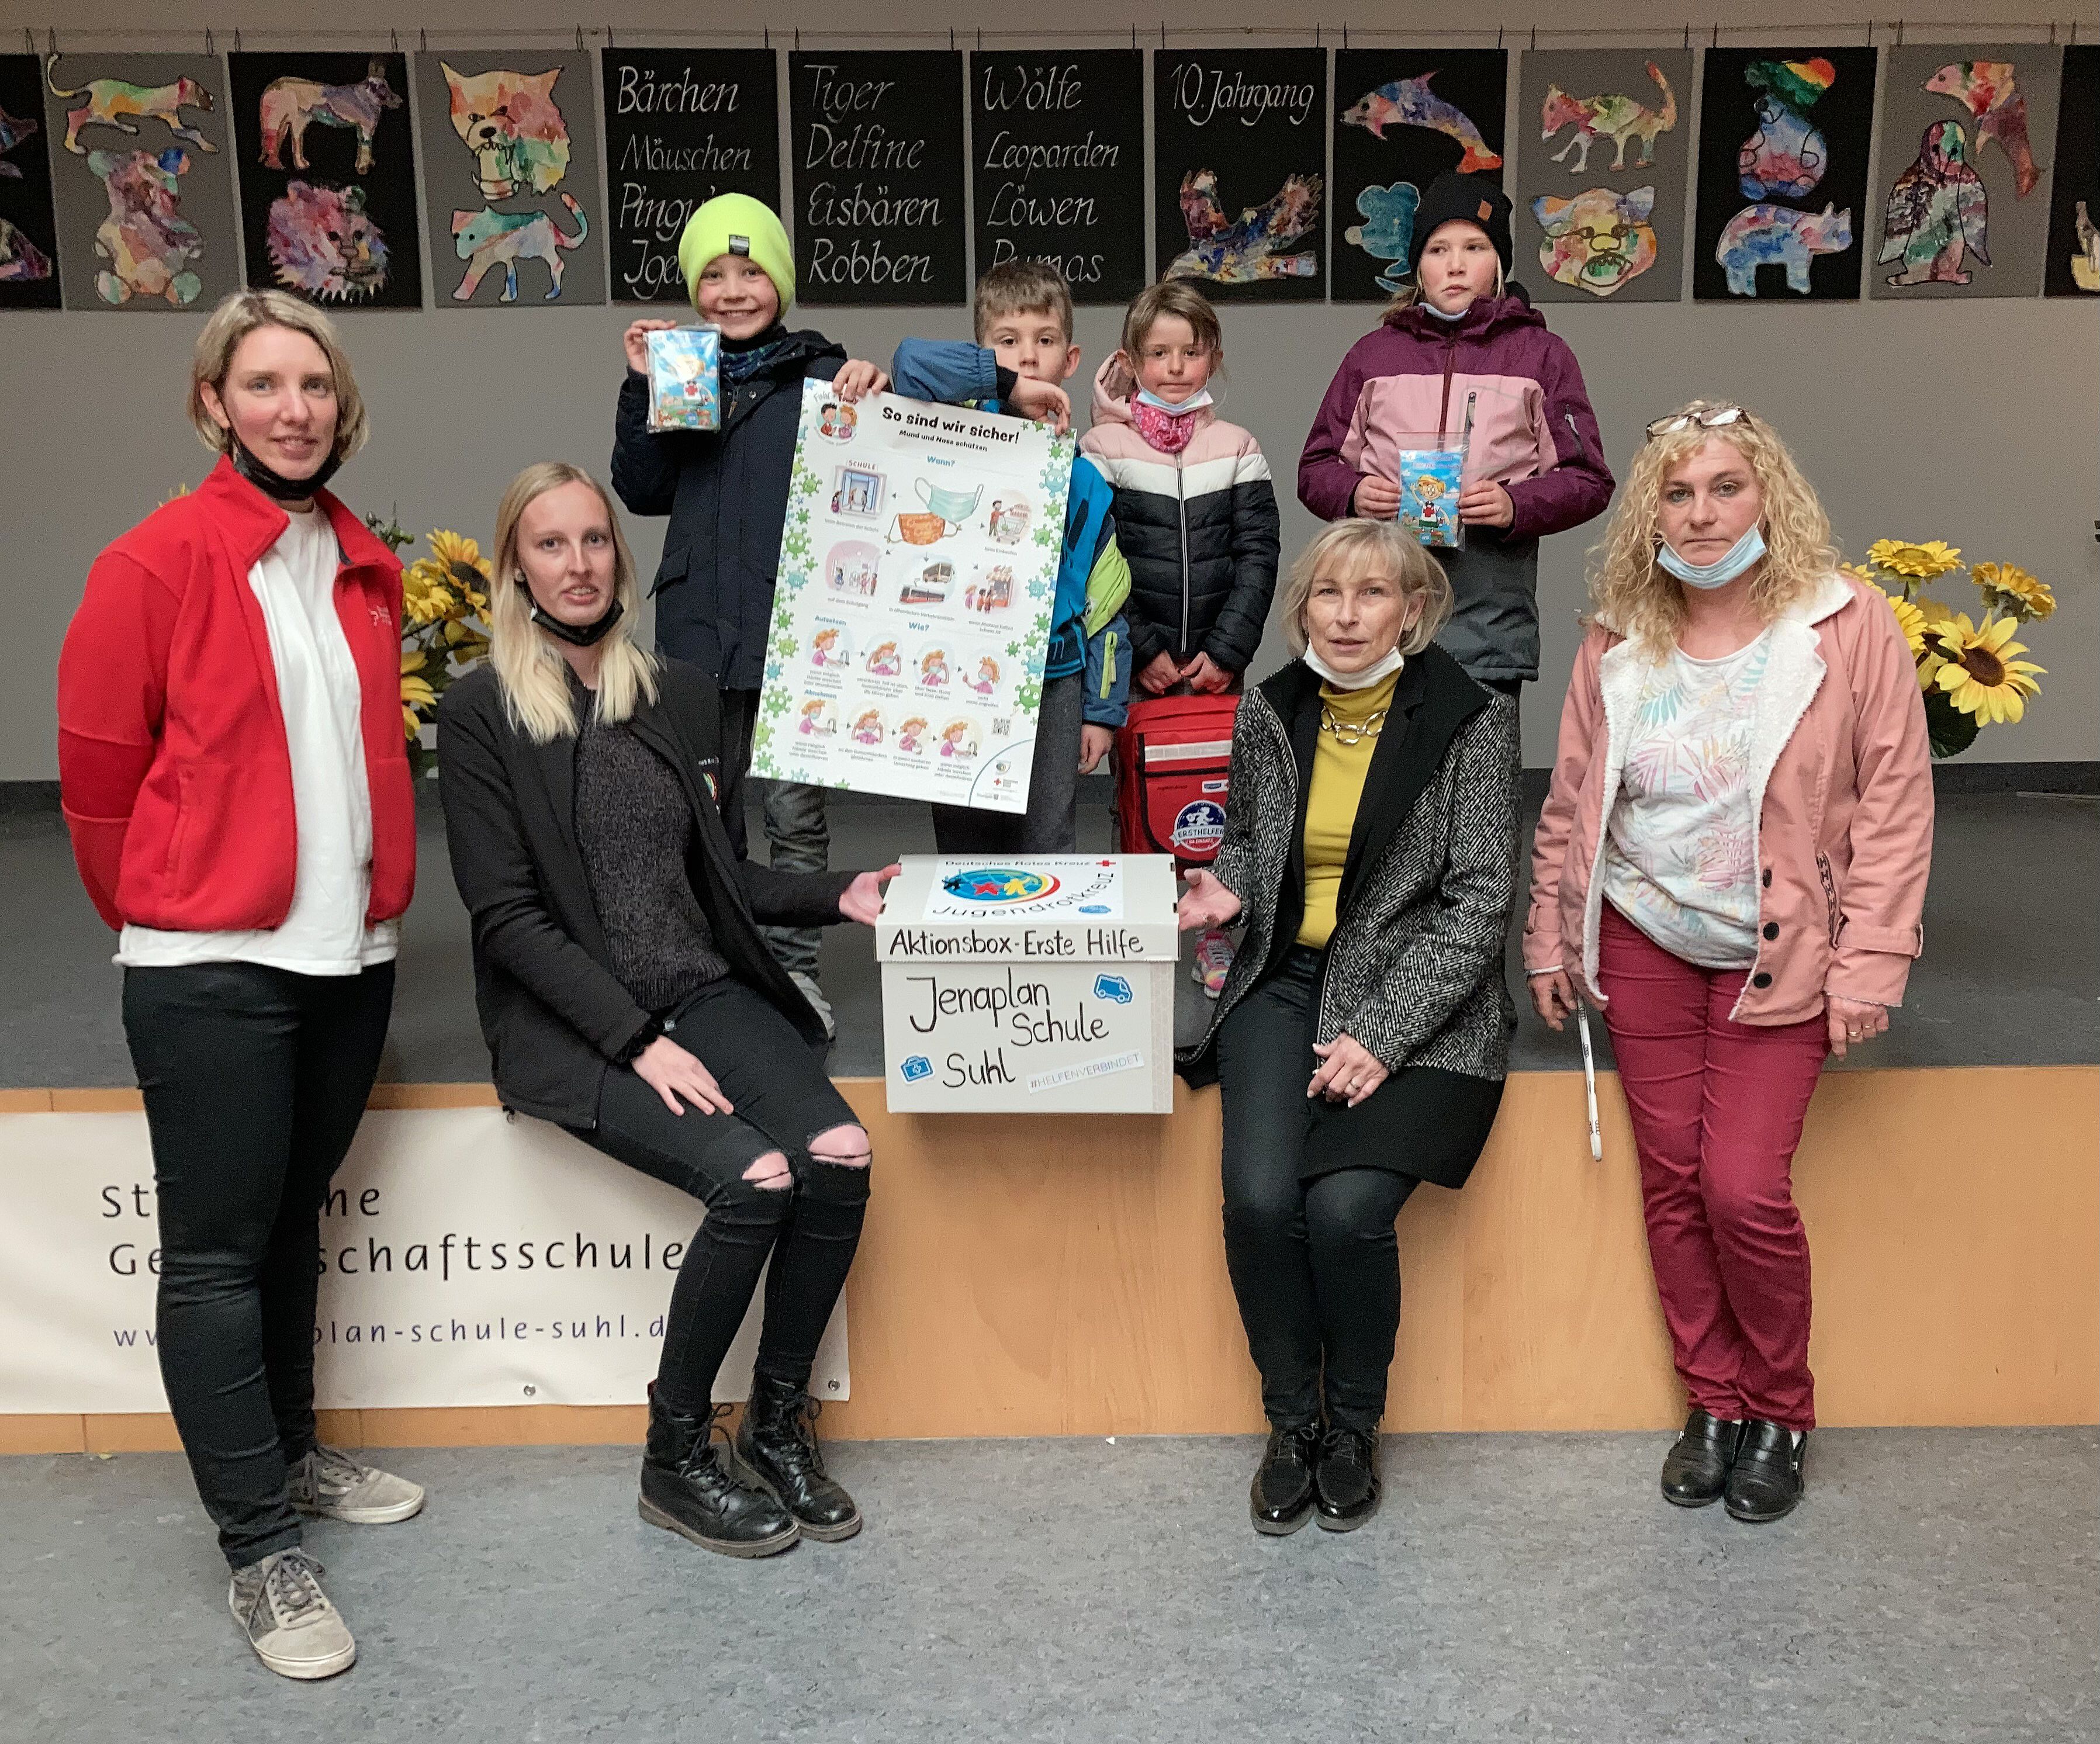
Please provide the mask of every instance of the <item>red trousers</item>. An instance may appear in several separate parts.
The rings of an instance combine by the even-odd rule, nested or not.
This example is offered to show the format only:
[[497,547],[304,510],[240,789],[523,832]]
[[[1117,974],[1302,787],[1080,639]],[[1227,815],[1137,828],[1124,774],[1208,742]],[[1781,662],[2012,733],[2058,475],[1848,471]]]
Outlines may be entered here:
[[1748,971],[1718,972],[1689,964],[1654,943],[1607,903],[1602,917],[1598,981],[1637,1147],[1652,1269],[1679,1375],[1692,1404],[1723,1419],[1759,1419],[1803,1432],[1814,1427],[1813,1379],[1808,1363],[1811,1311],[1810,1256],[1806,1233],[1791,1193],[1790,1167],[1828,1045],[1824,1018],[1774,1027],[1743,1025],[1729,1018]]

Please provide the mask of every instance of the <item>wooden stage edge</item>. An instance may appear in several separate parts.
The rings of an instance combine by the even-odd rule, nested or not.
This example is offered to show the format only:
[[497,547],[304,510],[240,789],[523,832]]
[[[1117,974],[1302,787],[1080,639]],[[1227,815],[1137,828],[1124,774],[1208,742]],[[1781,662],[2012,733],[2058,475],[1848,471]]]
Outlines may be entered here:
[[[1263,1427],[1257,1390],[1223,1263],[1217,1203],[1218,1097],[1178,1086],[1173,1117],[890,1116],[876,1079],[840,1080],[876,1142],[876,1194],[849,1293],[852,1397],[827,1406],[823,1432],[839,1439],[1251,1433]],[[1876,1070],[1826,1075],[1813,1103],[1795,1174],[1814,1255],[1817,1316],[1811,1353],[1824,1426],[2091,1424],[2100,1415],[2100,1066]],[[1599,1078],[1606,1160],[1590,1160],[1579,1073],[1513,1075],[1489,1150],[1464,1192],[1418,1191],[1399,1223],[1405,1301],[1387,1427],[1398,1432],[1652,1429],[1683,1415],[1648,1265],[1632,1146],[1616,1080]],[[348,1446],[638,1443],[642,1408],[540,1406],[324,1411],[324,1435]],[[175,1447],[165,1415],[0,1415],[0,1454],[107,1453]],[[135,1090],[0,1090],[0,1114],[137,1110]],[[395,1110],[492,1106],[487,1084],[379,1085],[370,1106]]]

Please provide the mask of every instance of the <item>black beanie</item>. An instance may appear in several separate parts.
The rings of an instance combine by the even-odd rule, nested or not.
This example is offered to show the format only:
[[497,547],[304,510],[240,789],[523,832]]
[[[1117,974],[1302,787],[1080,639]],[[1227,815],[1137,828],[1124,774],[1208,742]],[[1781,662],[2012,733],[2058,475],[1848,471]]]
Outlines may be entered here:
[[1408,265],[1410,277],[1418,274],[1420,258],[1428,240],[1440,226],[1454,220],[1475,224],[1487,234],[1498,254],[1506,277],[1514,267],[1511,225],[1512,202],[1500,185],[1482,174],[1449,172],[1435,178],[1424,192],[1414,214]]

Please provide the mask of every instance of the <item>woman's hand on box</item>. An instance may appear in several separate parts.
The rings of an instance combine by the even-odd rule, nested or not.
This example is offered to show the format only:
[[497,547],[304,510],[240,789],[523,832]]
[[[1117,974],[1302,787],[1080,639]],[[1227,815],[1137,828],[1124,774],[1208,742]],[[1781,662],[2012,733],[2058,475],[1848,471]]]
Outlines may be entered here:
[[1208,930],[1227,925],[1238,917],[1242,907],[1242,899],[1207,869],[1193,868],[1186,874],[1188,885],[1177,906],[1177,923],[1180,931]]

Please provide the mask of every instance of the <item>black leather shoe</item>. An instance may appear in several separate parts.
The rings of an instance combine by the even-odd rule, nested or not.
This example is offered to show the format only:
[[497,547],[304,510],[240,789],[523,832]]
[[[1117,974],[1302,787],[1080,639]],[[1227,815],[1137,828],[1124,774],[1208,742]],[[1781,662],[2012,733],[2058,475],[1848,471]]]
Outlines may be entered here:
[[1771,1421],[1752,1419],[1745,1427],[1741,1443],[1725,1487],[1725,1505],[1730,1516],[1746,1522],[1762,1523],[1780,1520],[1795,1508],[1805,1490],[1802,1470],[1808,1438],[1805,1433],[1797,1444],[1790,1429]]
[[863,1517],[845,1487],[829,1477],[813,1424],[820,1406],[802,1390],[754,1375],[752,1393],[735,1442],[737,1454],[792,1515],[803,1535],[827,1543],[850,1538],[862,1529]]
[[642,1518],[718,1553],[747,1558],[768,1556],[792,1548],[801,1534],[796,1521],[767,1490],[742,1482],[729,1458],[726,1432],[717,1446],[713,1433],[728,1406],[717,1406],[707,1419],[677,1414],[658,1401],[651,1385],[647,1438],[641,1476],[639,1511]]
[[1304,1525],[1315,1506],[1314,1467],[1321,1439],[1321,1425],[1317,1422],[1300,1426],[1274,1428],[1250,1490],[1251,1516],[1256,1531],[1269,1535],[1287,1535]]
[[1665,1456],[1660,1484],[1665,1499],[1679,1507],[1700,1508],[1721,1499],[1745,1427],[1741,1421],[1716,1419],[1701,1408],[1692,1408],[1683,1431]]
[[1364,1524],[1378,1511],[1383,1489],[1377,1471],[1378,1433],[1330,1426],[1321,1442],[1315,1475],[1318,1525],[1328,1531],[1349,1531]]

